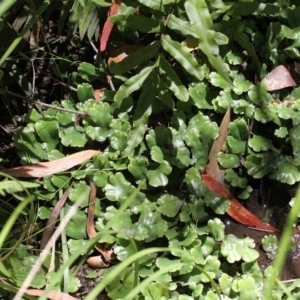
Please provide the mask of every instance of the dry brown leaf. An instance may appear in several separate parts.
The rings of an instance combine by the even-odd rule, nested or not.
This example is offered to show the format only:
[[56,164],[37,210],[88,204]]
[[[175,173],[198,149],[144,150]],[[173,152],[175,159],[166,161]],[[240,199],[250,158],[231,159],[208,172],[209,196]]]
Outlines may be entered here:
[[[97,233],[94,226],[95,204],[97,189],[96,185],[92,182],[91,181],[90,188],[90,194],[88,211],[87,230],[87,234],[90,239],[91,239],[96,236]],[[91,257],[87,260],[87,262],[91,268],[105,268],[109,266],[109,261],[111,260],[111,256],[114,252],[111,250],[107,250],[101,245],[95,245],[95,249],[101,254],[101,256]]]
[[211,176],[216,180],[221,183],[225,182],[224,181],[224,176],[221,171],[218,164],[217,157],[217,156],[221,149],[227,137],[229,124],[230,122],[230,108],[229,106],[224,116],[219,129],[219,134],[217,138],[214,142],[210,151],[209,156],[209,162],[206,167],[206,174],[210,175]]
[[279,65],[266,76],[262,81],[262,83],[265,83],[268,91],[272,91],[282,89],[289,87],[293,87],[297,86],[296,82],[294,80],[291,75],[289,71],[285,66],[281,65]]
[[[47,294],[47,298],[53,300],[78,300],[78,298],[75,298],[69,295],[59,291],[51,291]],[[45,290],[31,289],[25,289],[23,293],[32,296],[39,296],[43,295],[44,291]],[[1,282],[6,285],[16,290],[18,290],[19,289],[15,287],[5,281],[6,280],[1,279]]]
[[249,211],[242,205],[241,205],[237,199],[235,199],[222,183],[218,182],[215,178],[211,176],[206,174],[201,174],[201,178],[205,183],[208,190],[213,192],[225,199],[229,199],[231,202],[230,209],[226,212],[230,216],[235,220],[242,224],[250,226],[254,229],[269,232],[275,232],[279,231],[278,229],[269,224],[262,221],[257,217]]
[[[73,297],[65,293],[58,291],[51,291],[47,294],[47,298],[53,300],[78,300],[78,298]],[[33,296],[39,296],[43,295],[44,291],[45,290],[31,289],[27,289],[26,291],[25,289],[25,294]]]
[[69,196],[71,187],[65,191],[65,192],[56,204],[53,210],[52,211],[47,223],[45,230],[44,230],[40,244],[40,248],[42,251],[51,237],[55,227],[55,224],[60,214],[61,210]]
[[79,164],[80,164],[89,159],[93,156],[101,152],[94,150],[84,150],[86,151],[81,151],[63,158],[52,161],[33,164],[34,165],[23,166],[7,169],[1,171],[5,173],[15,177],[33,177],[38,178],[47,176],[65,171]]

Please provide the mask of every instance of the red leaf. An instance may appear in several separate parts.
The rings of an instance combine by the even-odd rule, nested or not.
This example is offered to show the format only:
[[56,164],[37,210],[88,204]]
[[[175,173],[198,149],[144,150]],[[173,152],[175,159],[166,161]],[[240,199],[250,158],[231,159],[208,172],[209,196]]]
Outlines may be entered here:
[[107,43],[110,35],[113,28],[113,24],[110,22],[109,17],[114,15],[118,13],[119,7],[122,1],[123,0],[113,0],[112,3],[112,4],[108,12],[107,20],[106,21],[103,28],[100,40],[100,52],[102,52],[106,50]]
[[223,185],[211,176],[206,174],[202,174],[201,177],[205,183],[208,190],[213,192],[222,197],[231,200],[231,206],[227,212],[230,217],[242,224],[253,227],[258,230],[273,232],[279,231],[279,230],[267,223],[263,222],[249,211],[234,198],[224,185]]
[[214,141],[212,146],[208,157],[209,161],[207,165],[206,164],[205,172],[209,175],[210,175],[218,181],[218,182],[223,183],[224,181],[224,171],[220,170],[217,158],[219,152],[220,152],[223,145],[227,137],[229,124],[230,124],[230,106],[229,106],[224,116],[219,129],[219,133],[217,139]]

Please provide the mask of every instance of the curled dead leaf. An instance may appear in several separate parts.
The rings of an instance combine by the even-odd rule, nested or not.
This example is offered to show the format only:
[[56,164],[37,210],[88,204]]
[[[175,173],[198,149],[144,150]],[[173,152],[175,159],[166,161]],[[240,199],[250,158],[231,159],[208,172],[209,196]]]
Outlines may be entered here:
[[296,82],[294,80],[289,71],[285,66],[281,65],[279,65],[266,76],[262,81],[262,83],[265,83],[268,91],[272,91],[282,89],[289,87],[293,87],[297,86]]
[[97,256],[90,257],[87,259],[87,263],[89,266],[90,267],[94,269],[101,269],[106,268],[110,265],[108,264],[103,261],[101,256],[99,255]]

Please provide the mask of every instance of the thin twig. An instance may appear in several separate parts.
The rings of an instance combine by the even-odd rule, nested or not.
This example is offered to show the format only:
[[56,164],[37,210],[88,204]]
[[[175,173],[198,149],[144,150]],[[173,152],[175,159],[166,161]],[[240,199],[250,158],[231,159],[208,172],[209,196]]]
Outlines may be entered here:
[[0,92],[6,93],[21,99],[27,101],[29,101],[37,105],[43,106],[46,107],[55,109],[61,111],[72,113],[85,116],[89,116],[89,113],[85,112],[78,111],[64,108],[49,104],[44,103],[39,100],[32,100],[26,97],[10,91],[5,91],[7,90],[0,89]]
[[57,79],[52,76],[41,70],[41,73],[49,77],[54,81],[62,85],[63,86],[68,88],[73,91],[77,92],[77,89],[76,88],[61,81]]
[[82,112],[74,110],[63,108],[53,105],[44,103],[39,100],[35,101],[32,101],[36,104],[46,107],[51,108],[62,111],[72,113],[81,115],[85,116],[89,116],[89,113],[85,112]]
[[0,128],[5,132],[7,133],[5,134],[10,134],[10,132],[4,127],[0,124]]
[[32,103],[33,101],[27,97],[23,96],[13,92],[2,89],[0,89],[0,92],[8,94],[20,99],[27,101],[30,101]]

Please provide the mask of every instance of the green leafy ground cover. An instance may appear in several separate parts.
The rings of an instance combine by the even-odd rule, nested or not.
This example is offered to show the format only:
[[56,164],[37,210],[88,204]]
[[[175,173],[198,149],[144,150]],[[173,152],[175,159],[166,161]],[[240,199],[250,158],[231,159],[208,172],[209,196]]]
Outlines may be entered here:
[[[45,224],[63,191],[71,187],[70,195],[62,213],[67,213],[72,205],[80,196],[85,195],[83,201],[65,228],[66,249],[62,240],[57,243],[56,263],[53,271],[47,271],[50,263],[47,259],[29,286],[40,289],[51,286],[79,297],[80,283],[75,273],[93,251],[86,232],[88,198],[91,180],[97,184],[96,215],[95,227],[99,233],[98,242],[110,244],[117,259],[108,269],[90,272],[87,276],[98,278],[100,283],[85,299],[94,299],[99,294],[108,295],[109,299],[246,299],[298,299],[300,292],[300,282],[296,280],[289,284],[279,283],[273,288],[276,270],[271,266],[261,272],[257,260],[259,255],[254,240],[248,237],[241,239],[225,232],[223,216],[229,208],[230,202],[208,191],[200,178],[199,170],[204,170],[213,141],[217,137],[221,118],[230,105],[233,112],[225,147],[218,157],[218,162],[225,170],[226,183],[231,186],[239,199],[248,199],[254,188],[252,183],[265,177],[290,186],[300,182],[300,101],[300,87],[269,92],[261,81],[276,65],[299,62],[300,5],[295,1],[235,1],[231,2],[195,0],[179,1],[128,0],[122,2],[118,14],[110,18],[115,25],[108,47],[117,48],[130,44],[144,46],[120,62],[107,67],[107,56],[93,54],[84,61],[71,61],[69,57],[51,55],[53,76],[75,89],[67,91],[68,97],[61,96],[50,101],[54,106],[86,113],[82,115],[52,108],[44,109],[34,106],[26,113],[24,126],[14,134],[13,139],[21,164],[26,165],[46,160],[52,160],[86,149],[94,149],[103,152],[80,166],[70,171],[41,178],[40,185],[32,186],[19,182],[23,189],[17,190],[11,181],[3,179],[2,192],[1,227],[5,225],[14,208],[4,201],[5,194],[13,195],[14,201],[30,205],[21,211],[16,221],[21,222],[28,231],[29,224]],[[78,47],[83,54],[90,51],[89,41],[97,38],[110,3],[102,1],[68,1],[55,7],[47,1],[26,2],[33,12],[40,12],[41,22],[60,9],[60,17],[57,26],[59,32],[67,31],[71,45]],[[19,287],[38,258],[37,246],[42,229],[30,229],[32,234],[18,241],[13,232],[2,235],[2,256],[17,243],[17,247],[0,265],[1,278]],[[1,48],[2,79],[1,92],[8,100],[13,82],[23,90],[24,97],[33,95],[31,80],[22,75],[18,66],[22,60],[15,39],[9,49]],[[275,258],[278,247],[276,236],[266,236],[261,244],[271,260]],[[2,34],[10,33],[12,15],[2,15]],[[101,95],[101,102],[95,102],[93,91],[103,85],[107,88]],[[187,39],[196,39],[197,48],[192,51],[181,43]],[[106,79],[106,66],[111,74],[115,91],[108,85]],[[5,299],[11,292],[1,283],[1,293]],[[61,262],[71,263],[64,276]],[[42,98],[49,103],[47,92]],[[30,195],[25,193],[24,189],[30,189]],[[4,71],[13,66],[11,73]],[[48,52],[46,45],[42,50]]]

